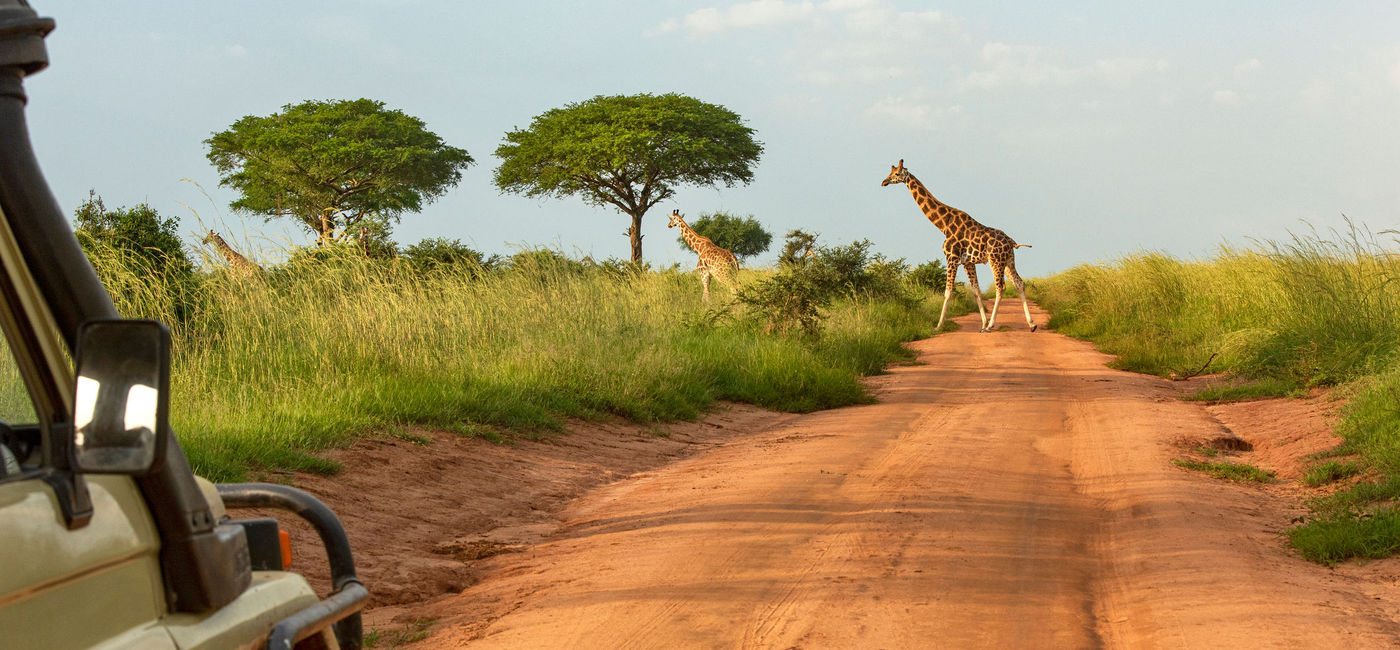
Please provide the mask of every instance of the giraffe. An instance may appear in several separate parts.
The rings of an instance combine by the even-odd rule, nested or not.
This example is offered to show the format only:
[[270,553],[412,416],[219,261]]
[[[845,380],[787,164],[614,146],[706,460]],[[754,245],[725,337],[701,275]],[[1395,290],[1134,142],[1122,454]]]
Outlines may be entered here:
[[252,276],[257,274],[261,269],[235,250],[219,235],[212,228],[203,240],[206,243],[214,245],[236,274],[244,276]]
[[[947,262],[947,281],[944,300],[936,330],[941,328],[946,316],[947,305],[955,284],[957,268],[960,264],[964,266],[977,303],[982,323],[982,333],[994,329],[997,310],[1001,301],[1005,283],[1004,272],[1008,272],[1021,297],[1026,320],[1033,332],[1038,327],[1032,319],[1028,308],[1024,284],[1015,267],[1014,250],[1029,244],[1018,244],[1001,230],[980,224],[965,212],[938,201],[918,179],[905,169],[902,158],[880,185],[904,182],[928,220],[945,235],[943,249]],[[985,311],[977,278],[975,266],[982,263],[989,264],[994,276],[996,294],[990,321]]]
[[709,287],[711,274],[733,290],[733,274],[737,271],[738,261],[730,251],[716,245],[708,238],[694,231],[684,220],[677,208],[670,216],[668,228],[680,226],[684,242],[700,255],[696,269],[702,272],[703,300],[709,302]]

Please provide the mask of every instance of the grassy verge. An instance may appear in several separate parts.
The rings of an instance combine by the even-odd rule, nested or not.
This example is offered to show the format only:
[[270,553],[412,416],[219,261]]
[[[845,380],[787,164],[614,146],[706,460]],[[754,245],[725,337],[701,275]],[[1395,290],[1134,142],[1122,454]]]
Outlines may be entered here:
[[1238,401],[1263,398],[1295,396],[1301,395],[1301,391],[1296,385],[1289,381],[1266,377],[1259,380],[1241,384],[1212,386],[1200,390],[1186,397],[1187,400],[1213,402]]
[[1325,239],[1315,233],[1285,242],[1266,242],[1249,249],[1225,248],[1211,260],[1184,261],[1157,254],[1134,255],[1104,266],[1082,266],[1033,283],[1031,296],[1052,314],[1051,324],[1063,333],[1090,340],[1117,357],[1117,367],[1164,376],[1189,373],[1217,355],[1210,368],[1248,380],[1242,385],[1199,392],[1193,399],[1220,400],[1299,394],[1309,386],[1340,386],[1350,397],[1337,430],[1353,460],[1324,462],[1311,470],[1306,481],[1318,485],[1373,471],[1381,477],[1313,502],[1313,515],[1288,535],[1306,557],[1324,562],[1389,553],[1400,547],[1400,520],[1393,507],[1400,491],[1400,295],[1400,257],[1394,232],[1382,233],[1382,239],[1354,229]]
[[[363,434],[402,432],[405,425],[429,425],[472,435],[537,434],[560,430],[567,418],[597,419],[618,417],[645,423],[695,419],[718,400],[733,400],[784,411],[802,412],[870,401],[859,379],[909,355],[900,343],[930,334],[935,313],[915,287],[897,281],[899,268],[883,270],[896,288],[879,295],[854,291],[834,292],[816,333],[769,333],[720,287],[709,305],[702,303],[698,278],[679,270],[652,271],[623,264],[570,260],[546,250],[519,254],[507,268],[489,270],[470,265],[424,271],[347,255],[296,260],[255,278],[203,273],[187,286],[155,286],[151,278],[123,276],[110,260],[97,261],[124,314],[159,318],[173,324],[172,422],[197,472],[214,480],[237,480],[262,470],[338,471],[315,452],[344,445]],[[760,282],[772,271],[745,271],[741,282]]]

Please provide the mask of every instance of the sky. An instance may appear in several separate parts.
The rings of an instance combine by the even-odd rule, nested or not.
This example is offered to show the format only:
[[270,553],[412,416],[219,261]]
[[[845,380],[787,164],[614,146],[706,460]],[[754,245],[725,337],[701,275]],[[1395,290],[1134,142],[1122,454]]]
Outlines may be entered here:
[[47,42],[51,67],[26,81],[30,130],[38,156],[60,205],[71,212],[95,189],[109,208],[145,203],[177,219],[192,248],[210,227],[265,261],[311,238],[292,224],[229,211],[236,194],[222,186],[202,141],[246,115],[268,115],[301,101],[370,98],[423,120],[429,129],[476,158],[458,185],[419,213],[403,215],[393,237],[406,245],[430,236],[457,239],[489,254],[542,245],[600,258],[628,256],[627,216],[574,198],[540,199],[500,193],[490,181],[503,135],[548,110],[601,95],[677,92],[723,106],[741,115],[765,147],[750,184],[730,187],[683,186],[643,220],[645,259],[659,265],[694,263],[665,224],[672,208],[693,218],[715,210],[756,217],[774,236],[774,247],[748,264],[772,264],[787,230],[803,228],[830,246],[868,238],[879,253],[915,264],[941,257],[942,240],[903,187],[879,184],[899,159],[941,200],[1033,247],[1016,253],[1021,274],[1030,278],[1144,251],[1205,258],[1224,244],[1243,246],[1354,221],[1374,231],[1400,227],[1400,3],[1269,1],[914,2],[905,0],[533,2],[94,2],[31,0],[36,11],[58,22]]

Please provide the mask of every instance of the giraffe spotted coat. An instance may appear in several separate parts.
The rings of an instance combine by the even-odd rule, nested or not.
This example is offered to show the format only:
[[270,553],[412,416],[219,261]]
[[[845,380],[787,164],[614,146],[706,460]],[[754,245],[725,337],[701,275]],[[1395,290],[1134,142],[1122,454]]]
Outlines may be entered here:
[[734,284],[734,275],[738,268],[738,262],[732,252],[715,244],[708,238],[693,230],[686,222],[678,209],[671,213],[668,228],[681,227],[682,237],[688,246],[698,254],[699,260],[696,268],[702,273],[703,299],[708,303],[710,279],[712,275],[733,290]]
[[[947,205],[936,199],[926,187],[904,167],[901,159],[880,185],[885,186],[895,183],[905,184],[921,210],[931,223],[945,235],[943,250],[946,259],[947,277],[944,301],[937,328],[941,328],[946,316],[947,304],[956,282],[956,274],[959,266],[964,267],[970,284],[977,297],[978,310],[982,320],[982,331],[990,331],[995,325],[996,313],[1004,291],[1005,274],[1009,273],[1021,297],[1026,320],[1033,332],[1037,327],[1030,315],[1025,295],[1024,283],[1015,268],[1015,250],[1027,244],[1018,244],[1002,230],[986,226],[978,222],[965,212]],[[989,264],[993,273],[995,288],[995,300],[989,320],[982,302],[976,271],[977,264]]]

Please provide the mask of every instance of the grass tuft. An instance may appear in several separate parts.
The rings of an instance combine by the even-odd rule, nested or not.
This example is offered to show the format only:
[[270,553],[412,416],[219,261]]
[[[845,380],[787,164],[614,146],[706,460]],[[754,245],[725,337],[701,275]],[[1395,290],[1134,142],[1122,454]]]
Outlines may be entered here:
[[1400,550],[1400,510],[1393,505],[1362,513],[1350,513],[1315,519],[1286,531],[1290,542],[1307,559],[1331,566],[1348,559],[1359,558],[1375,559],[1388,557]]
[[1259,380],[1239,385],[1220,385],[1204,388],[1185,398],[1191,401],[1222,402],[1243,401],[1257,399],[1279,397],[1292,397],[1301,396],[1297,386],[1291,382],[1274,378],[1264,378]]
[[1344,461],[1330,460],[1308,468],[1301,481],[1304,485],[1310,487],[1317,487],[1355,476],[1359,475],[1365,468],[1357,461]]
[[1227,462],[1210,462],[1186,460],[1172,460],[1173,464],[1183,468],[1203,472],[1215,478],[1241,482],[1248,482],[1271,483],[1275,481],[1274,473],[1248,464]]

